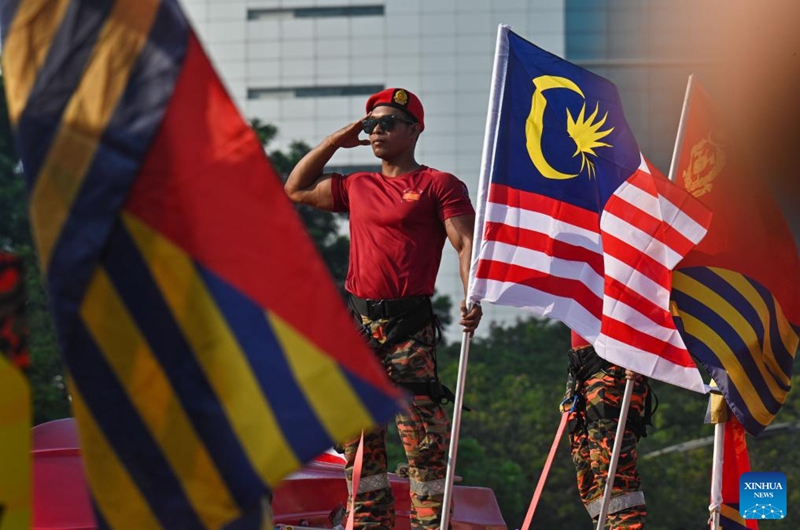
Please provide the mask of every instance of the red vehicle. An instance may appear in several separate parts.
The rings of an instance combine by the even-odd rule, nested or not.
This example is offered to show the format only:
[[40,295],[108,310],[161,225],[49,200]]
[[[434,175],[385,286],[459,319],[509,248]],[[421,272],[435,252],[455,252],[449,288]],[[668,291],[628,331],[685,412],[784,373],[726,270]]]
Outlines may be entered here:
[[[92,510],[79,447],[77,428],[72,418],[45,423],[33,428],[33,530],[97,530]],[[340,513],[347,500],[347,489],[343,471],[344,460],[336,453],[325,453],[298,472],[287,478],[274,492],[273,507],[276,526],[330,528],[335,514]],[[453,491],[454,508],[452,522],[453,530],[507,530],[493,493],[490,489],[456,485]],[[409,481],[394,474],[389,474],[396,501],[396,530],[409,530]]]

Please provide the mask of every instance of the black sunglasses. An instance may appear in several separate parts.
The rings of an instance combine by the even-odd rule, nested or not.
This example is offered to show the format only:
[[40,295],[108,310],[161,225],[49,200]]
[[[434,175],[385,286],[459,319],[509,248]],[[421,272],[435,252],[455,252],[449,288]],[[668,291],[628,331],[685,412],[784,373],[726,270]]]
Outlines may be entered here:
[[377,125],[381,126],[382,130],[389,132],[393,130],[399,121],[406,124],[413,124],[414,122],[395,115],[387,115],[376,118],[367,118],[362,121],[362,128],[365,133],[371,134]]

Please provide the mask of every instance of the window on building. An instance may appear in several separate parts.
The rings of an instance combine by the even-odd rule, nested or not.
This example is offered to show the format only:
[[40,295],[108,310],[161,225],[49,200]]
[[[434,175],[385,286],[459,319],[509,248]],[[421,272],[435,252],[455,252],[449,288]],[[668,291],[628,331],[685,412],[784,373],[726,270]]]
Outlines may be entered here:
[[359,5],[357,6],[304,7],[267,9],[248,9],[247,14],[248,20],[280,19],[293,18],[316,18],[347,17],[384,16],[384,5]]
[[358,172],[380,172],[381,166],[377,164],[355,164],[351,165],[340,165],[326,166],[323,171],[326,173],[338,173],[344,175],[346,175]]
[[379,85],[335,85],[303,87],[248,88],[248,99],[252,100],[263,99],[300,98],[335,97],[339,97],[371,95],[384,89],[384,85]]

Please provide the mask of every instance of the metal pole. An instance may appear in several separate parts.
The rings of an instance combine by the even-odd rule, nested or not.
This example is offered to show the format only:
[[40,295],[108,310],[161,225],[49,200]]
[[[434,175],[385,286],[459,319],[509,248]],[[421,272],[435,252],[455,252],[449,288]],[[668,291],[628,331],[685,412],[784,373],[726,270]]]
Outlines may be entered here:
[[712,471],[711,492],[711,501],[709,507],[710,516],[709,521],[711,530],[720,530],[720,513],[722,502],[722,471],[724,459],[724,434],[725,422],[715,423],[715,426]]
[[691,93],[694,75],[692,73],[688,79],[682,110],[677,133],[670,167],[668,176],[670,181],[675,182],[677,175],[676,176],[678,158],[682,147],[684,132],[686,125],[685,121],[689,111]]
[[609,505],[611,498],[616,471],[623,440],[634,384],[633,378],[634,376],[627,379],[617,428],[604,494],[596,530],[603,530],[607,518]]
[[[473,239],[471,262],[467,292],[467,312],[471,310],[475,268],[483,227],[483,219],[490,171],[493,159],[497,125],[508,57],[507,33],[510,29],[508,25],[499,24],[497,33],[496,50],[493,68],[481,166],[478,196],[478,211],[476,217]],[[453,484],[454,480],[465,382],[471,335],[465,332],[462,336],[462,343],[459,364],[458,379],[454,401],[454,410],[446,471],[446,479],[443,500],[440,530],[449,530]]]
[[470,342],[471,338],[470,334],[465,332],[462,336],[462,343],[459,361],[459,365],[458,378],[454,402],[454,408],[450,441],[446,471],[446,479],[443,500],[441,522],[440,529],[448,529],[450,521],[450,508],[452,504],[452,494],[455,472],[457,453],[457,444],[459,437],[463,402],[464,386],[466,375]]
[[502,103],[508,60],[508,34],[510,27],[501,23],[498,28],[495,54],[487,113],[476,202],[476,212],[467,298],[469,302],[472,298],[474,287],[476,266],[481,245],[488,198],[488,189],[495,157],[497,132],[499,121],[499,115]]

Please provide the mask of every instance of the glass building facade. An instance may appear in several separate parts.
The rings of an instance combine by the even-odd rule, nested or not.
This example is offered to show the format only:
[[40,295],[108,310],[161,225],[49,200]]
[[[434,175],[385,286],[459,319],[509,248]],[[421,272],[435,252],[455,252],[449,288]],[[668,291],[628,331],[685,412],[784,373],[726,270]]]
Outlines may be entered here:
[[708,49],[710,3],[687,0],[565,0],[565,58],[610,80],[618,87],[628,121],[634,132],[642,152],[664,173],[668,173],[688,78],[691,73],[701,74],[710,67],[709,57],[702,52]]
[[[629,122],[644,154],[667,174],[688,75],[707,68],[707,59],[697,55],[707,48],[709,24],[713,22],[713,3],[677,0],[183,0],[187,12],[226,85],[245,116],[278,126],[279,136],[270,148],[286,148],[294,139],[315,145],[330,133],[363,116],[366,97],[384,87],[401,86],[419,94],[426,111],[426,127],[417,150],[419,162],[459,176],[476,197],[497,27],[500,22],[511,25],[514,31],[543,48],[613,81],[618,87]],[[457,302],[464,296],[455,253],[447,244],[436,288]],[[369,148],[340,150],[330,164],[342,173],[378,166]],[[506,322],[524,316],[518,309],[486,306],[483,333],[489,330],[488,321]],[[447,333],[452,340],[461,337],[454,325]]]
[[[196,29],[229,90],[245,116],[278,126],[279,136],[271,149],[288,147],[293,140],[302,140],[314,146],[329,134],[364,115],[367,96],[390,85],[404,87],[419,95],[425,108],[426,127],[417,149],[418,162],[456,175],[466,183],[474,202],[476,194],[498,23],[505,23],[553,53],[564,55],[564,0],[384,0],[184,0],[184,5]],[[451,297],[456,307],[464,295],[455,252],[446,244],[436,290]],[[328,166],[344,172],[379,166],[369,148],[340,150]],[[524,315],[516,308],[485,307],[485,323],[481,331],[487,333],[489,321],[509,321]],[[460,339],[460,331],[453,325],[447,335],[454,340]]]

